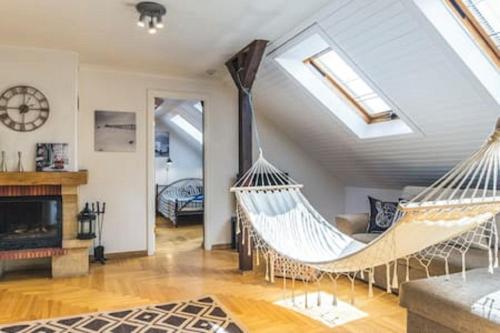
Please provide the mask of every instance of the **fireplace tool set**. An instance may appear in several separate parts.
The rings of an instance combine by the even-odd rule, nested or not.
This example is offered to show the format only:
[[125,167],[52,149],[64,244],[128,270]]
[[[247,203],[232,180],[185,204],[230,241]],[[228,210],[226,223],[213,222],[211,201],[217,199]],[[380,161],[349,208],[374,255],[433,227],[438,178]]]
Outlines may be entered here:
[[[99,262],[104,265],[106,260],[104,253],[104,247],[102,244],[102,235],[103,231],[104,217],[106,210],[106,205],[105,201],[101,204],[98,200],[96,203],[86,203],[84,208],[78,216],[78,221],[79,225],[77,239],[97,239],[97,246],[94,247],[94,262]],[[96,235],[96,230],[97,232],[97,238]]]
[[[102,234],[103,230],[104,216],[106,209],[106,204],[104,201],[101,208],[100,203],[98,200],[96,203],[96,208],[97,208],[96,212],[97,218],[96,217],[97,222],[98,238],[98,244],[94,249],[94,260],[100,262],[101,264],[105,264],[106,259],[104,255],[104,247],[102,244]],[[94,204],[92,204],[92,209],[94,209]]]

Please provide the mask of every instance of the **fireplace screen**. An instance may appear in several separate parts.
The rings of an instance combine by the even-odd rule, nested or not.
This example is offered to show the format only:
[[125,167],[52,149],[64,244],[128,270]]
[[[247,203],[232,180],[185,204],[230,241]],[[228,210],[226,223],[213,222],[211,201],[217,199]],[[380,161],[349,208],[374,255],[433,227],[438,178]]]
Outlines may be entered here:
[[0,197],[0,250],[27,249],[49,247],[60,247],[62,240],[62,201],[60,196],[37,196],[35,197]]

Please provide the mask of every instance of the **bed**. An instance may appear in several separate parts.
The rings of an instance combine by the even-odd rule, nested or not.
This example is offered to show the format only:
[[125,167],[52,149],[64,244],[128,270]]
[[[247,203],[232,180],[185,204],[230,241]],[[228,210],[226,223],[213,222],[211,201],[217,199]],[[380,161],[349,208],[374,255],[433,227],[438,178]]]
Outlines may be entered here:
[[184,216],[203,217],[204,207],[203,180],[199,178],[184,178],[167,185],[157,185],[156,204],[157,212],[162,215],[171,220],[173,224],[177,227],[179,218]]

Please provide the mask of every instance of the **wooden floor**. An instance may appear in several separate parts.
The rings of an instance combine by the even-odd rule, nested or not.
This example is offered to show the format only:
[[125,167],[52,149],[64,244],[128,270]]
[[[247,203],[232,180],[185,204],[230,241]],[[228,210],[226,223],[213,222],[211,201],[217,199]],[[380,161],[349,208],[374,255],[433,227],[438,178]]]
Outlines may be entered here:
[[179,226],[176,228],[171,221],[159,215],[156,220],[156,227],[155,231],[156,237],[156,249],[157,253],[165,254],[189,251],[201,248],[203,243],[203,224],[195,219],[185,219],[179,222]]
[[[373,299],[368,297],[366,285],[360,282],[356,284],[356,306],[370,315],[366,318],[332,329],[297,313],[276,306],[272,303],[284,296],[280,279],[273,285],[265,282],[261,273],[240,274],[237,270],[237,254],[230,251],[203,251],[199,245],[199,228],[191,226],[158,230],[159,250],[155,256],[148,257],[110,260],[105,266],[92,263],[90,275],[85,277],[52,280],[47,277],[47,272],[9,273],[0,282],[0,323],[6,323],[59,316],[64,316],[109,309],[116,309],[196,297],[209,294],[216,296],[250,332],[405,332],[405,310],[399,307],[397,297],[376,289]],[[340,281],[339,288],[341,299],[349,300],[350,285],[345,281]],[[187,244],[178,244],[181,237],[186,238]],[[324,291],[332,291],[326,285]],[[173,233],[168,235],[168,229]]]

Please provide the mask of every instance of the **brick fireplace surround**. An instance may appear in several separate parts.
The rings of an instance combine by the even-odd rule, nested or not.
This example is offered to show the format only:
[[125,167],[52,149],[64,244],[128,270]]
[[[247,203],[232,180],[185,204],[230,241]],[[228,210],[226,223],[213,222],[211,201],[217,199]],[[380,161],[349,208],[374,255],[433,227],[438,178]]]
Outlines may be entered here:
[[31,249],[0,251],[0,277],[2,276],[4,263],[9,260],[42,258],[51,257],[51,265],[52,277],[68,277],[88,274],[89,268],[89,249],[92,244],[92,240],[77,240],[78,187],[87,183],[88,174],[85,170],[77,172],[6,172],[0,173],[0,196],[27,196],[58,195],[62,196],[62,248]]

